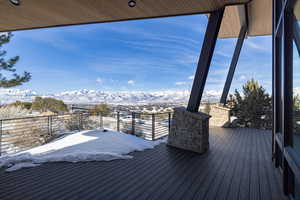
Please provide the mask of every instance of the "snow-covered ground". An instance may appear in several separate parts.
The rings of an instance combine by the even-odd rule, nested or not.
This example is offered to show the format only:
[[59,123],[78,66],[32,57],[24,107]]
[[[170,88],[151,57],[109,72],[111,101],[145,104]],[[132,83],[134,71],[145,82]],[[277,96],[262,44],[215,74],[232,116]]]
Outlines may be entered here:
[[26,167],[34,167],[46,162],[60,162],[64,161],[69,162],[102,161],[110,161],[116,159],[129,159],[133,157],[127,154],[134,151],[142,151],[146,149],[150,149],[161,143],[166,142],[166,139],[155,141],[148,141],[134,136],[112,131],[104,132],[100,130],[93,130],[91,131],[84,131],[67,135],[50,143],[25,151],[12,155],[0,157],[0,168],[3,167],[7,168],[6,171],[14,171]]

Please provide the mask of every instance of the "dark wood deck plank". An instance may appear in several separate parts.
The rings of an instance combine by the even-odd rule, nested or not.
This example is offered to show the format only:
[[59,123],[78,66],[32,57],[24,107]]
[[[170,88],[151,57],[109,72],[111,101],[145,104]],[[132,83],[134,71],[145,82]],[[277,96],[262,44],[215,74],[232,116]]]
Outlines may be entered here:
[[272,152],[272,144],[268,134],[264,134],[263,140],[261,140],[265,143],[261,146],[265,148],[264,149],[263,151],[265,158],[266,162],[265,163],[265,171],[266,171],[271,195],[271,199],[274,200],[272,199],[276,200],[285,198],[284,194],[281,192],[282,190],[281,180],[279,174],[279,170],[268,170],[273,167],[274,169],[274,166],[272,162],[270,162],[272,159],[272,155],[271,157],[270,152]]
[[[267,150],[265,145],[264,142],[264,132],[259,132],[260,135],[261,133],[260,137],[256,137],[257,145],[259,147],[258,150],[260,152],[257,152],[258,158],[258,164],[260,189],[260,199],[263,200],[268,198],[270,194],[270,189],[268,181],[265,180],[268,180],[268,175],[266,169],[266,165],[268,162],[272,162],[271,160],[266,158],[264,154]],[[271,155],[271,151],[268,151],[269,155]],[[268,145],[268,149],[272,147]],[[268,157],[271,158],[271,157],[272,156]]]
[[[251,134],[249,130],[244,130],[247,131],[247,145],[245,146],[246,150],[246,153],[243,155],[242,156],[244,159],[242,172],[240,178],[238,194],[238,199],[243,200],[248,200],[250,195],[250,188],[249,184],[250,182],[251,164],[250,165],[251,159],[251,151],[252,147],[250,143],[251,139]],[[229,200],[232,199],[232,194],[233,196],[236,191],[233,191],[231,190],[227,199]]]
[[258,148],[256,138],[260,136],[259,135],[254,133],[255,134],[251,134],[251,140],[250,144],[252,148],[251,149],[251,155],[250,166],[251,164],[250,171],[250,195],[249,199],[252,200],[259,200],[260,198],[260,191],[259,186],[260,188],[259,177],[259,166],[258,168],[259,160],[259,154],[258,156],[259,151],[256,149]]
[[[153,194],[155,195],[151,195],[148,199],[170,199],[174,200],[177,198],[181,199],[185,197],[180,197],[180,195],[176,192],[185,191],[183,195],[190,191],[191,194],[191,190],[188,189],[190,188],[185,188],[185,186],[192,184],[192,179],[198,175],[194,172],[200,171],[199,169],[206,169],[208,167],[204,164],[209,164],[211,161],[215,156],[215,151],[210,151],[207,155],[203,156],[202,155],[203,159],[200,159],[199,155],[195,156],[190,162],[191,163],[187,164],[187,167],[182,170],[180,175],[176,176],[176,179],[170,179],[166,182],[167,181],[159,182],[165,187],[160,187],[156,186],[156,193]],[[211,145],[215,145],[221,142],[222,137],[218,137],[213,139],[215,143]],[[175,189],[173,190],[169,190],[167,186],[167,185],[171,185]],[[200,183],[196,182],[196,184],[200,185]],[[202,173],[204,172],[201,170],[201,174]],[[197,181],[201,180],[197,179]],[[163,194],[161,195],[158,194]]]
[[[107,175],[110,170],[111,172],[111,165],[106,165],[110,162],[104,162],[101,166],[101,173],[97,170],[90,170],[90,171],[84,170],[92,163],[83,163],[79,165],[76,169],[79,173],[76,172],[76,176],[70,176],[69,172],[70,170],[70,166],[63,163],[56,163],[55,165],[59,164],[64,167],[59,169],[60,175],[58,176],[50,176],[54,171],[46,170],[47,173],[43,173],[43,170],[41,173],[37,173],[38,175],[33,177],[34,179],[23,177],[23,180],[27,180],[36,183],[31,185],[31,189],[38,189],[38,188],[45,177],[52,178],[45,180],[50,183],[48,186],[51,186],[51,183],[58,185],[62,185],[63,188],[64,181],[72,182],[73,185],[78,186],[76,183],[80,181],[82,184],[86,182],[90,182],[94,177],[101,178],[105,179],[107,177],[101,177]],[[132,163],[125,163],[120,160],[115,160],[116,164],[115,169],[117,172],[121,171],[126,170],[126,167],[139,164],[139,162]],[[23,181],[23,182],[17,181],[19,182],[13,182],[12,190],[16,187],[23,190],[23,187],[27,187],[29,183]],[[48,196],[54,193],[58,194],[56,190],[52,191],[51,188],[52,187],[47,187],[46,190],[41,190],[34,195],[38,196],[42,193],[47,192]],[[145,154],[145,162],[147,162],[147,159],[153,159],[152,153],[154,152],[158,155],[162,152],[158,150],[160,149],[155,149],[150,155]],[[73,178],[77,181],[72,181]],[[121,161],[120,165],[117,163]],[[88,179],[85,177],[92,177]],[[21,178],[17,180],[22,180]],[[141,153],[143,152],[138,152]],[[49,164],[52,165],[54,164]]]
[[[228,186],[223,186],[224,189],[219,191],[218,194],[219,197],[221,194],[222,198],[220,199],[229,199],[227,200],[235,199],[239,199],[239,194],[241,186],[243,179],[243,174],[246,163],[247,158],[247,154],[249,151],[249,145],[247,145],[247,144],[249,140],[249,134],[246,134],[243,136],[244,138],[243,146],[242,146],[240,154],[237,157],[237,162],[235,170],[234,168],[234,173],[232,173],[231,181],[230,182]],[[226,192],[226,196],[225,194]]]
[[[216,147],[218,146],[217,144],[221,142],[224,137],[226,137],[225,134],[218,134],[216,131],[211,137],[214,137],[210,140],[214,142],[213,143],[209,145],[211,146],[210,151],[206,154],[207,158],[203,156],[203,160],[198,159],[198,161],[193,163],[193,168],[189,169],[189,174],[185,176],[185,179],[180,183],[182,184],[178,185],[174,192],[169,198],[169,199],[174,200],[178,199],[191,198],[195,195],[194,194],[198,188],[198,185],[201,185],[201,181],[203,181],[203,177],[201,177],[201,175],[205,176],[205,172],[204,169],[208,169],[211,168],[210,163],[214,160],[222,159],[221,158],[222,155],[217,153],[218,152]],[[199,170],[199,169],[203,169],[204,170]]]
[[274,168],[271,159],[271,133],[267,131],[260,131],[252,129],[231,129],[211,128],[210,133],[210,150],[207,154],[201,155],[168,147],[164,144],[158,146],[154,149],[132,153],[134,159],[118,160],[107,162],[65,163],[49,163],[38,167],[25,169],[10,173],[0,171],[0,199],[4,200],[65,199],[80,200],[84,199],[93,200],[113,200],[126,199],[130,200],[157,199],[227,199],[287,199],[283,194],[278,170]]
[[[222,187],[227,187],[231,182],[231,178],[233,175],[235,169],[238,162],[238,156],[241,152],[240,151],[244,144],[245,139],[239,132],[235,132],[239,134],[231,137],[237,138],[235,139],[239,140],[238,144],[233,147],[235,148],[231,148],[234,146],[230,146],[230,150],[229,151],[225,151],[230,157],[223,162],[217,174],[208,188],[205,195],[205,199],[214,199],[218,196],[217,195],[222,199],[224,196],[226,199],[228,188],[222,189]],[[223,191],[218,195],[218,191],[221,189],[222,190],[223,189]]]
[[234,160],[235,165],[233,166],[229,166],[229,168],[219,188],[217,193],[215,194],[218,199],[238,199],[238,196],[240,179],[242,176],[242,172],[244,161],[245,160],[244,156],[247,152],[247,145],[249,134],[243,135],[240,134],[240,138],[242,136],[241,146],[240,147],[235,149],[235,153]]
[[[165,172],[170,169],[170,165],[172,166],[176,166],[179,168],[183,167],[183,163],[187,162],[191,158],[182,152],[178,152],[175,159],[170,160],[170,162],[166,162],[160,163],[158,159],[156,162],[150,163],[149,162],[150,165],[143,167],[145,168],[136,169],[135,174],[130,177],[125,177],[125,182],[124,180],[117,183],[116,187],[120,186],[120,192],[116,193],[113,193],[113,187],[109,190],[105,191],[103,191],[103,196],[113,199],[124,199],[129,196],[130,198],[136,195],[137,192],[139,192],[140,185],[144,185],[142,186],[145,187],[145,182],[151,182],[151,180],[155,177],[164,177],[166,176]],[[130,182],[126,181],[128,178],[132,178]],[[147,186],[146,189],[148,189]],[[163,173],[165,174],[160,174]]]
[[[69,184],[68,186],[77,191],[78,195],[82,192],[87,194],[86,197],[92,199],[94,195],[102,194],[101,192],[108,188],[110,189],[116,187],[117,187],[117,183],[123,180],[129,180],[125,178],[127,175],[135,177],[136,171],[127,169],[133,168],[140,169],[138,168],[148,167],[147,163],[157,163],[161,154],[167,153],[163,151],[157,151],[157,157],[152,156],[152,151],[148,156],[147,154],[143,156],[143,159],[139,159],[132,165],[129,161],[123,164],[121,163],[116,169],[112,170],[110,164],[105,172],[103,169],[93,170],[90,171],[91,175],[87,174],[82,177],[85,179],[77,180],[76,176],[72,177],[76,180],[72,181],[74,184]],[[88,186],[90,182],[93,183],[98,181],[100,179],[101,181],[101,187],[94,186],[94,187],[84,187],[81,185],[86,185]],[[65,195],[67,199],[68,198],[72,199],[72,193],[69,194]],[[62,189],[65,183],[64,182],[60,183]],[[81,184],[75,184],[80,181]],[[97,190],[102,190],[98,192],[94,192]],[[55,197],[60,195],[58,194],[53,196]],[[89,177],[88,179],[84,177]],[[50,193],[49,197],[50,196],[52,197]],[[166,155],[161,155],[164,156]]]
[[[220,147],[219,143],[224,143],[226,139],[226,144],[230,144],[232,140],[232,137],[229,137],[228,132],[220,133],[216,130],[215,129],[211,135],[212,135],[211,139],[219,142],[212,145],[210,149],[209,154],[205,161],[201,161],[205,163],[204,164],[201,168],[198,168],[202,170],[197,170],[197,173],[191,176],[195,178],[192,183],[191,187],[184,191],[186,192],[182,194],[181,195],[179,199],[190,199],[194,198],[199,192],[205,193],[205,183],[207,178],[211,172],[215,171],[217,168],[219,161],[223,159],[224,155],[223,156],[222,151],[224,152],[227,150],[225,147],[221,148]],[[227,149],[229,146],[230,145],[226,145]],[[217,138],[221,138],[218,141]]]
[[224,169],[224,163],[225,163],[229,162],[227,161],[232,158],[231,152],[233,151],[233,147],[238,145],[240,141],[238,139],[238,134],[234,135],[233,136],[233,132],[226,130],[228,131],[223,134],[227,134],[227,138],[217,145],[222,145],[222,149],[220,149],[222,156],[221,159],[217,160],[215,165],[214,168],[207,168],[206,176],[203,180],[202,184],[197,186],[199,187],[193,198],[194,199],[204,199],[210,189],[213,182],[218,176],[222,176]]

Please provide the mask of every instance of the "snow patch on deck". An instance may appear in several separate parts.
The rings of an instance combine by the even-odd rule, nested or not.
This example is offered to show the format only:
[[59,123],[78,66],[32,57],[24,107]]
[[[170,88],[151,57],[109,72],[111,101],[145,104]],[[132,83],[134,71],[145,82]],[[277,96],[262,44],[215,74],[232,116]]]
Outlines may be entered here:
[[7,172],[14,171],[22,168],[39,166],[40,164],[50,162],[76,162],[99,161],[109,161],[117,159],[129,159],[133,157],[128,154],[134,151],[141,151],[154,148],[158,144],[166,142],[166,139],[155,141],[149,141],[130,135],[113,131],[104,132],[101,130],[94,130],[90,131],[84,131],[67,135],[59,139],[47,144],[25,151],[16,154],[0,157],[0,168],[5,166]]

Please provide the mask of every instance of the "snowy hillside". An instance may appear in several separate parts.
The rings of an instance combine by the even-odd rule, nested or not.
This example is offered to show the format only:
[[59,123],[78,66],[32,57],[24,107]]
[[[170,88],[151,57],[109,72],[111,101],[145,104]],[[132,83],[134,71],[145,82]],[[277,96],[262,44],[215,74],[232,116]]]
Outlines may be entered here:
[[[85,90],[68,91],[55,94],[40,94],[37,92],[30,90],[8,89],[0,89],[0,103],[3,104],[14,102],[17,100],[22,101],[31,101],[37,96],[47,97],[51,97],[62,100],[67,103],[75,103],[94,104],[98,103],[121,104],[136,104],[159,103],[187,103],[189,95],[189,91],[173,91],[171,90],[165,91],[148,92],[138,91],[106,92],[101,91],[91,90],[83,89]],[[216,91],[209,91],[204,95],[204,99],[208,99],[211,101],[217,100],[220,95],[220,93]]]

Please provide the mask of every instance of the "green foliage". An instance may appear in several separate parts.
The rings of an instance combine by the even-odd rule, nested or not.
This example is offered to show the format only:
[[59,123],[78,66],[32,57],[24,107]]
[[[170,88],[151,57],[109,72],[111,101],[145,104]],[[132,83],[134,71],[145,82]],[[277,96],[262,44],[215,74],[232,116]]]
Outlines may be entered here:
[[10,78],[5,77],[2,72],[1,74],[0,72],[0,88],[7,88],[21,85],[26,82],[28,82],[31,78],[31,74],[25,71],[22,75],[16,73],[15,65],[19,60],[19,56],[15,56],[15,57],[9,59],[5,59],[5,57],[7,53],[5,50],[1,50],[4,44],[5,44],[9,43],[13,35],[10,33],[4,33],[0,35],[0,71],[6,71],[6,73],[10,72],[11,73]]
[[32,104],[32,108],[33,110],[37,110],[41,112],[45,112],[50,111],[56,113],[61,113],[69,111],[67,106],[63,101],[52,98],[48,98],[36,97],[33,103]]
[[90,109],[90,114],[94,115],[101,114],[103,116],[108,116],[110,113],[111,112],[110,109],[107,104],[98,104],[100,105],[96,105],[93,109]]
[[300,98],[298,94],[293,97],[294,111],[300,111]]
[[300,125],[299,120],[300,122],[299,118],[300,120],[300,98],[298,94],[293,97],[293,101],[294,109],[293,107],[294,114],[293,118],[294,128],[294,132],[296,133],[300,132]]
[[12,106],[19,107],[29,110],[32,108],[32,102],[25,102],[17,101],[9,105]]
[[203,112],[207,114],[209,114],[211,110],[211,106],[210,102],[207,102],[204,106]]
[[243,87],[243,96],[236,90],[234,96],[232,100],[233,107],[232,109],[233,115],[237,117],[241,126],[255,128],[266,128],[266,124],[272,123],[271,110],[272,110],[271,97],[266,92],[264,88],[260,86],[258,82],[252,79],[246,83]]

